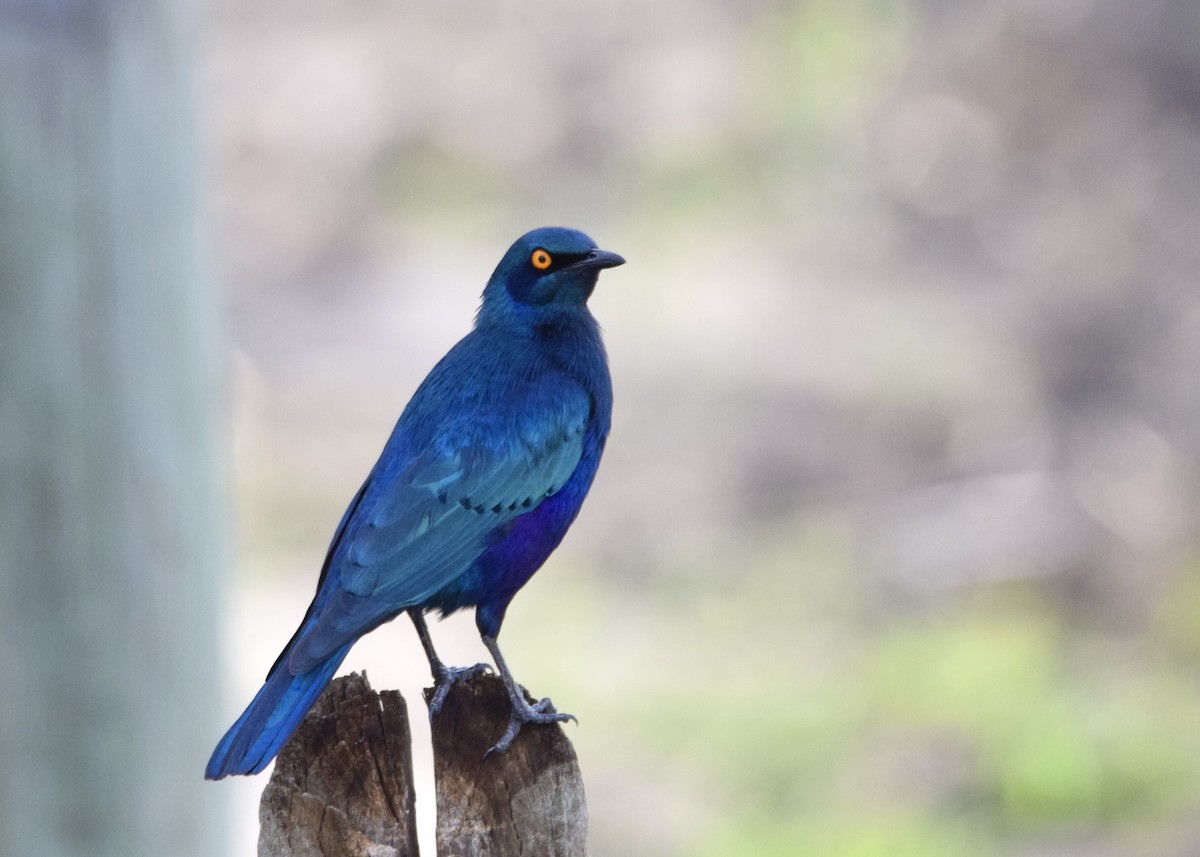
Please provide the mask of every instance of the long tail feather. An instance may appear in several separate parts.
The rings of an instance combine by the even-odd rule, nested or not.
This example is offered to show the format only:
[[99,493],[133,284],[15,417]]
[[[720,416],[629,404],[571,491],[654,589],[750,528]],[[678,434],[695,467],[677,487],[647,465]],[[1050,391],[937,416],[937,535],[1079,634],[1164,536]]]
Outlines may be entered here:
[[216,780],[229,775],[258,773],[267,766],[290,736],[326,686],[351,647],[351,643],[336,650],[312,669],[299,675],[290,675],[286,650],[269,674],[265,683],[248,707],[218,743],[204,773],[207,779]]

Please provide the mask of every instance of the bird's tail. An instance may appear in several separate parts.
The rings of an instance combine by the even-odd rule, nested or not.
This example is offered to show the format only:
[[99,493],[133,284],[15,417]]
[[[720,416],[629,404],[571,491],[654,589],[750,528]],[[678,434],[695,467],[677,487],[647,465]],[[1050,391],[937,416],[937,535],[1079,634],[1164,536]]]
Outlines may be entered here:
[[351,647],[352,642],[336,650],[310,670],[294,676],[288,670],[290,645],[272,668],[263,686],[250,704],[221,740],[211,756],[205,772],[206,779],[216,780],[229,775],[258,773],[270,763],[326,686]]

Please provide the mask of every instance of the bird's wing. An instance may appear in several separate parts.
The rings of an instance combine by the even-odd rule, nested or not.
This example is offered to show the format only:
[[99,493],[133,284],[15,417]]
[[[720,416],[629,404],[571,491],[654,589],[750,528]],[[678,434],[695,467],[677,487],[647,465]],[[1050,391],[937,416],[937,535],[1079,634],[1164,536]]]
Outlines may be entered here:
[[322,584],[315,622],[301,634],[291,658],[291,671],[297,672],[407,607],[417,605],[469,569],[493,533],[513,519],[532,510],[562,487],[579,464],[591,405],[587,394],[575,384],[542,384],[536,394],[522,398],[502,419],[455,421],[459,425],[477,425],[479,429],[444,438],[389,475],[382,459],[373,476],[380,484],[366,486],[362,499],[330,551],[329,572]]

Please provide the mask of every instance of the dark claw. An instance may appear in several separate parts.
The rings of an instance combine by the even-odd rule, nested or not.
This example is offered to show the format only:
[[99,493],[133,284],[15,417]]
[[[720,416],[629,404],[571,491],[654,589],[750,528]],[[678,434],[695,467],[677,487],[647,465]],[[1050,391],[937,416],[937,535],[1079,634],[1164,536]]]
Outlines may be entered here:
[[453,684],[460,681],[491,673],[491,665],[484,663],[479,663],[470,667],[444,667],[436,673],[434,692],[428,703],[429,714],[431,719],[439,713]]
[[512,701],[507,728],[497,743],[485,753],[485,758],[493,754],[507,751],[519,733],[523,725],[527,723],[544,724],[569,721],[578,723],[577,718],[569,713],[557,712],[550,698],[544,698],[532,705],[522,699]]

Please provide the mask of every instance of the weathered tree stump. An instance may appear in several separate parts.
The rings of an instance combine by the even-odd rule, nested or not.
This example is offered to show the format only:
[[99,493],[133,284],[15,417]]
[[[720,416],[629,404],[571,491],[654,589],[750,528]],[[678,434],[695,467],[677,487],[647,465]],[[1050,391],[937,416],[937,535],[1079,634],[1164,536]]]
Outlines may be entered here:
[[[405,701],[396,691],[373,692],[362,674],[334,679],[281,752],[260,805],[259,857],[417,857],[410,737]],[[437,815],[437,857],[580,857],[587,854],[587,813],[581,774],[573,748],[559,725],[525,726],[507,752],[485,755],[507,726],[509,706],[503,683],[495,676],[480,676],[455,684],[432,725]]]
[[260,804],[259,857],[418,857],[409,725],[405,701],[397,691],[373,692],[364,675],[356,673],[333,680],[280,753]]
[[526,725],[508,750],[484,756],[506,730],[510,708],[503,682],[496,676],[478,676],[453,686],[439,715],[431,722],[437,802],[437,857],[579,857],[587,854],[587,812],[582,778],[575,753],[560,724]]

